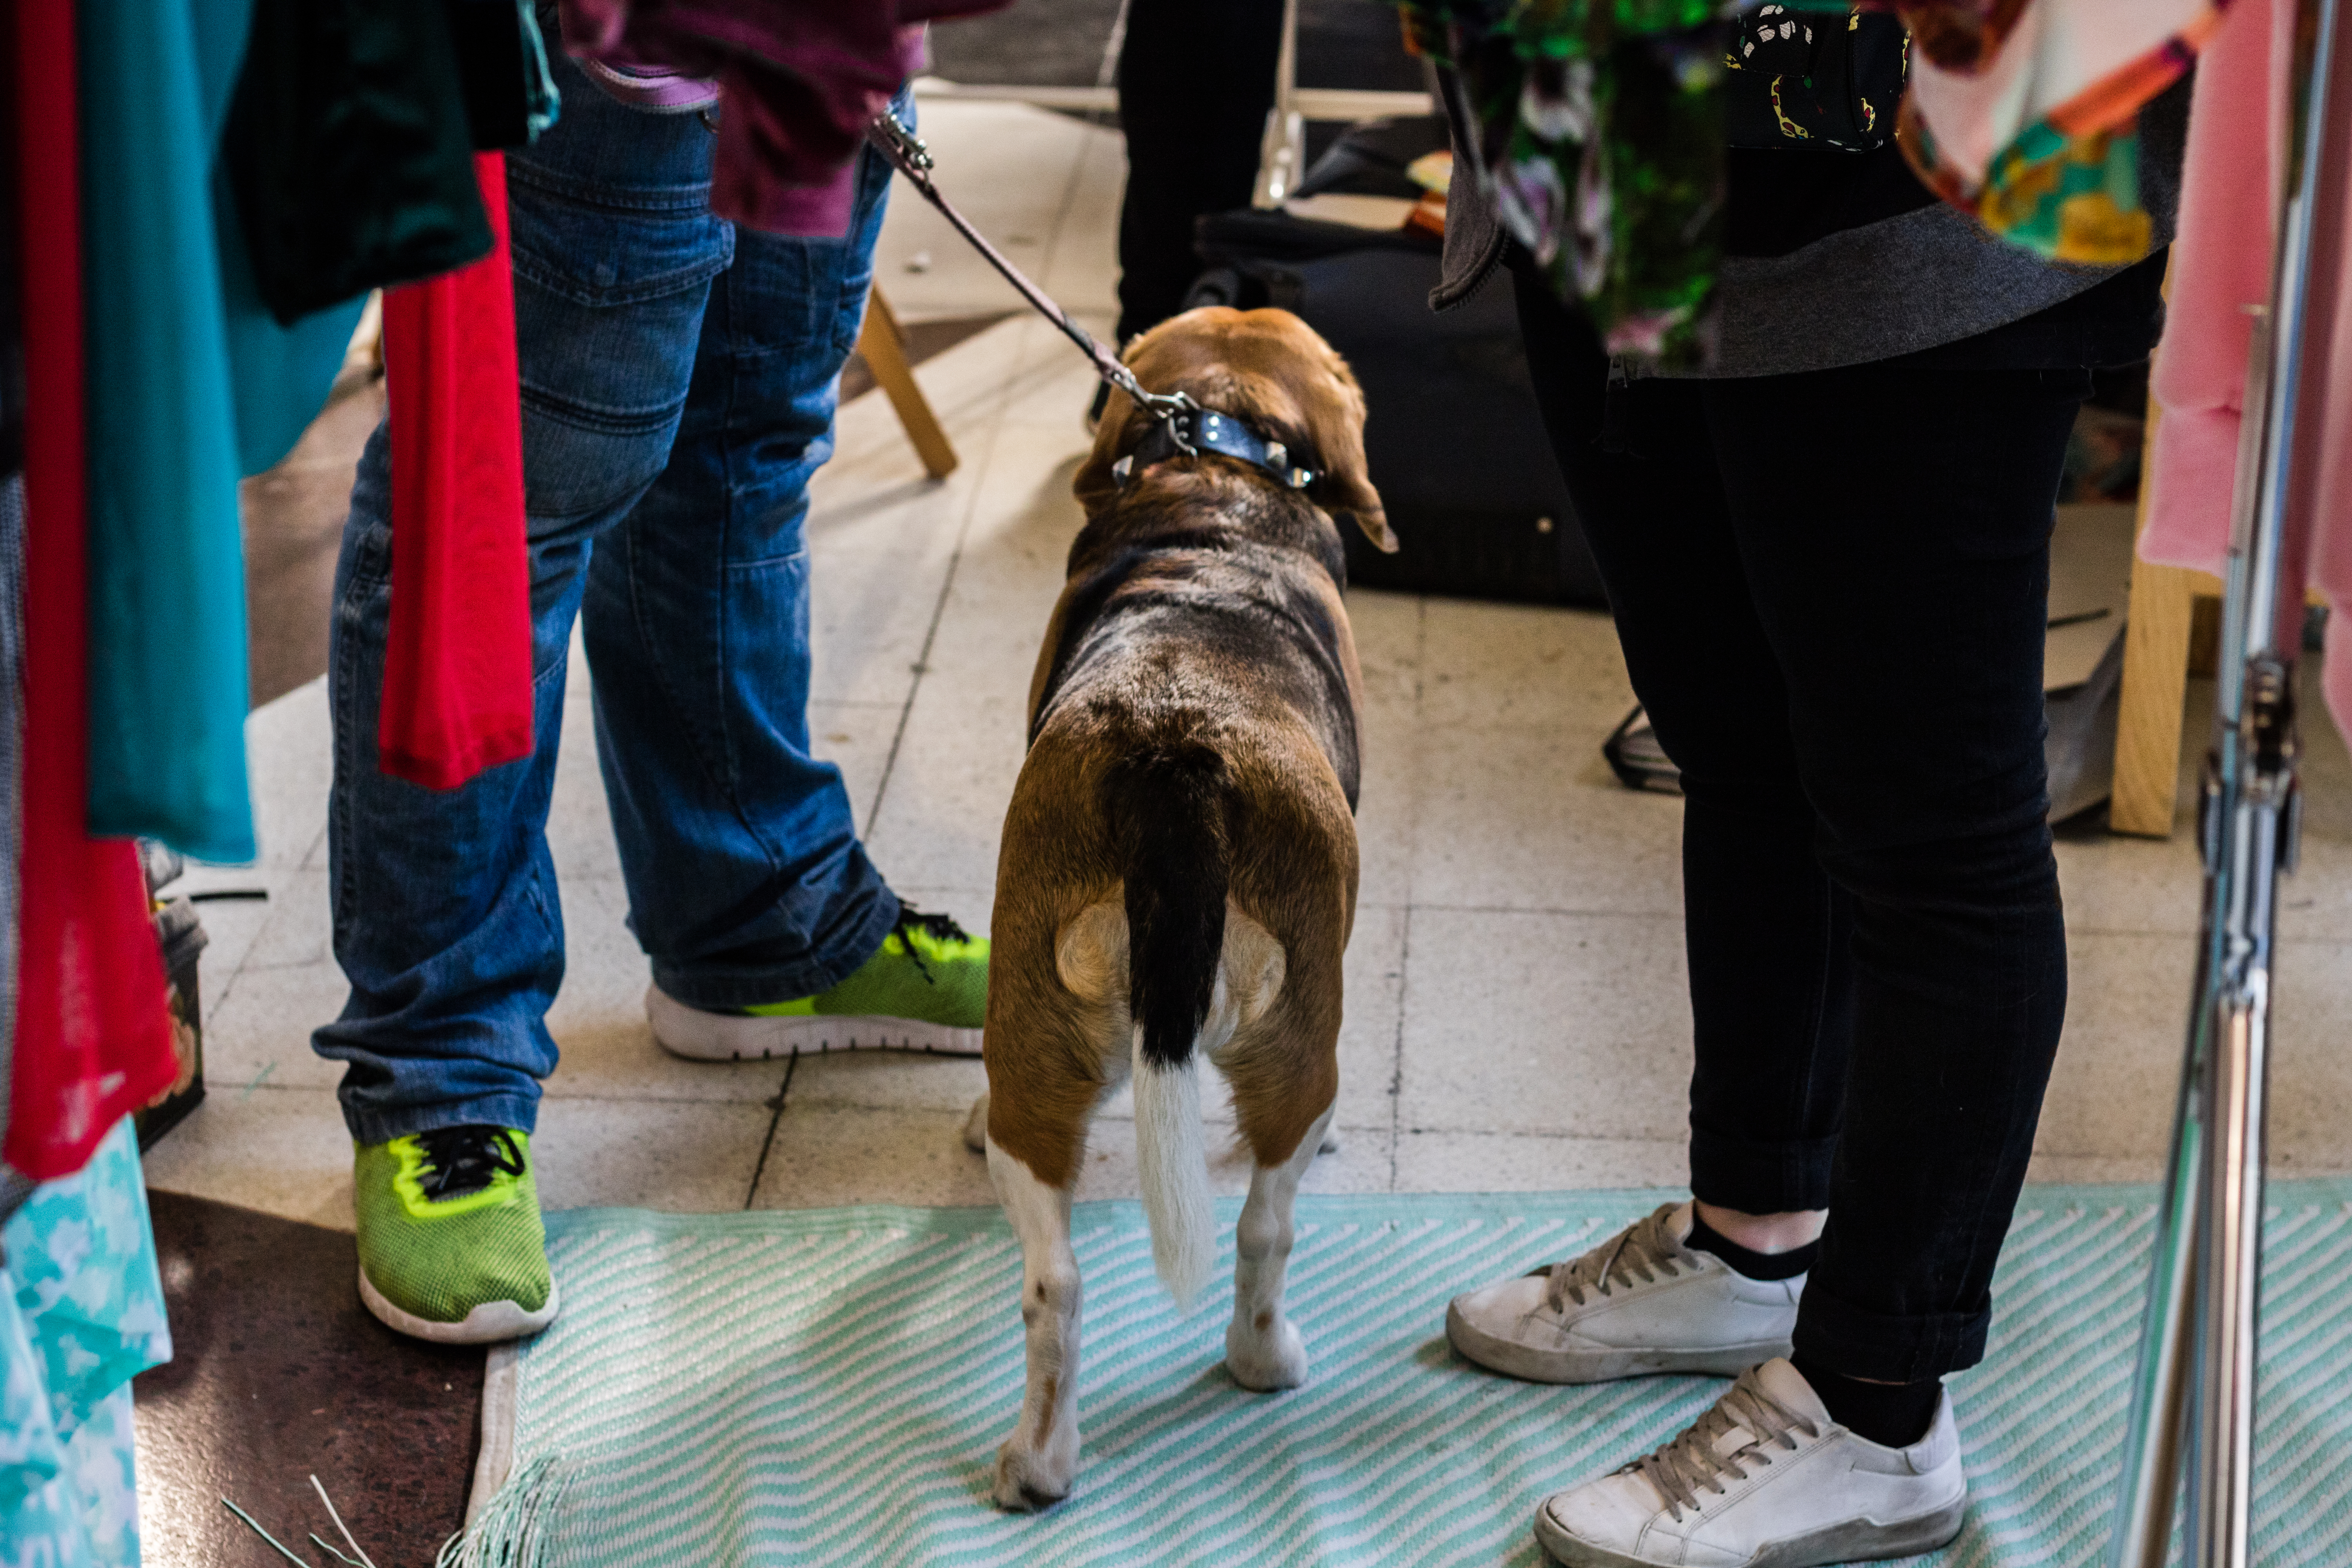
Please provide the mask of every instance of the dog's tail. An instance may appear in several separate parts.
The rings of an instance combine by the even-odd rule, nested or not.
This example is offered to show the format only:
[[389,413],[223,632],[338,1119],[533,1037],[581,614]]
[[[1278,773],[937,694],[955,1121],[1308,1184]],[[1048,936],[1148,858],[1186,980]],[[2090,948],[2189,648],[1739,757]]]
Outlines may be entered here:
[[1120,763],[1106,784],[1106,803],[1125,883],[1136,1121],[1141,1186],[1159,1275],[1183,1310],[1209,1279],[1214,1259],[1213,1224],[1202,1122],[1196,1044],[1212,1006],[1223,950],[1229,876],[1229,779],[1222,755],[1204,742],[1187,741],[1152,749]]

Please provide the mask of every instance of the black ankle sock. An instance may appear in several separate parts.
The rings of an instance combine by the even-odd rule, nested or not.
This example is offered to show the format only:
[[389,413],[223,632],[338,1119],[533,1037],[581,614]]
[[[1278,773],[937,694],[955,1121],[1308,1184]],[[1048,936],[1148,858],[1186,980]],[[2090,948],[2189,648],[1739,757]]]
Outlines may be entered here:
[[1756,1281],[1779,1281],[1810,1271],[1819,1249],[1818,1241],[1776,1255],[1756,1252],[1734,1243],[1709,1227],[1694,1211],[1693,1230],[1685,1246],[1711,1253],[1741,1276]]
[[1792,1358],[1794,1365],[1819,1395],[1832,1419],[1871,1442],[1897,1449],[1923,1439],[1933,1424],[1940,1394],[1940,1380],[1896,1384],[1864,1382],[1820,1367],[1800,1352]]

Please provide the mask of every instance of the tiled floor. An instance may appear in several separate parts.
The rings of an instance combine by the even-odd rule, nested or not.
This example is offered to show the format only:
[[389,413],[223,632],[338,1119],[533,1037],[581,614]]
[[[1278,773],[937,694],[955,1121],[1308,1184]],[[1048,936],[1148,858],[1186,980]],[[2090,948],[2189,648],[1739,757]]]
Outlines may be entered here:
[[[1349,957],[1340,1152],[1318,1163],[1309,1189],[1370,1191],[1651,1184],[1680,1179],[1688,1025],[1678,926],[1677,802],[1618,787],[1596,746],[1631,700],[1610,626],[1603,616],[1357,593],[1350,605],[1369,688],[1362,911]],[[927,483],[884,401],[865,395],[844,409],[838,454],[816,486],[814,734],[845,771],[875,859],[905,894],[982,924],[990,905],[1000,816],[1023,756],[1022,709],[1033,656],[1078,517],[1066,485],[1087,440],[1078,419],[1092,384],[1078,357],[1040,322],[1014,314],[926,363],[922,377],[963,459],[947,482]],[[700,1067],[657,1051],[639,1009],[646,967],[631,937],[587,725],[585,673],[575,669],[551,836],[562,879],[572,965],[550,1023],[563,1049],[538,1139],[547,1202],[677,1208],[990,1201],[983,1168],[956,1135],[982,1077],[975,1062],[837,1056],[783,1066]],[[349,1226],[349,1147],[309,1030],[341,1003],[325,907],[326,703],[315,681],[257,712],[250,725],[266,857],[258,868],[202,871],[204,884],[268,887],[268,903],[209,903],[209,1102],[152,1156],[152,1183],[332,1227]],[[2043,1180],[2149,1176],[2166,1138],[2197,912],[2195,857],[2182,837],[2160,845],[2080,831],[2061,845],[2074,965],[2070,1020],[2033,1173]],[[925,121],[950,190],[1093,330],[1108,330],[1119,150],[1113,132],[1014,106],[932,103]],[[2334,1047],[2352,1024],[2352,766],[2326,731],[2315,737],[2315,798],[2305,869],[2291,887],[2273,1135],[2283,1172],[2352,1170],[2352,1058]],[[1009,310],[1011,294],[919,204],[900,201],[885,236],[881,279],[902,316],[918,322]],[[1132,1191],[1132,1136],[1117,1104],[1104,1119],[1085,1182],[1090,1195]]]
[[[1361,909],[1349,959],[1339,1151],[1317,1162],[1308,1190],[1368,1192],[1665,1185],[1681,1180],[1689,1028],[1679,927],[1678,802],[1616,785],[1597,746],[1632,700],[1605,616],[1359,593],[1349,602],[1368,687]],[[181,1363],[142,1381],[152,1505],[185,1527],[152,1536],[160,1563],[234,1561],[212,1498],[228,1487],[307,1523],[303,1475],[315,1467],[378,1521],[381,1561],[422,1559],[457,1521],[474,1360],[404,1355],[354,1309],[349,1274],[350,1144],[309,1031],[340,1007],[343,988],[330,951],[324,833],[329,722],[316,679],[258,709],[249,725],[264,858],[255,868],[199,869],[189,888],[267,889],[268,900],[207,903],[208,1101],[152,1153],[147,1166],[175,1253],[173,1311],[191,1324]],[[1078,356],[1033,317],[1011,313],[926,362],[920,376],[963,460],[945,483],[927,482],[885,401],[867,394],[843,409],[837,455],[816,482],[814,734],[845,770],[873,856],[904,894],[981,925],[988,919],[1000,817],[1021,761],[1030,665],[1078,518],[1067,484],[1087,441],[1078,417],[1093,385]],[[983,1078],[976,1062],[858,1055],[719,1068],[675,1061],[656,1049],[640,1011],[647,968],[633,940],[593,753],[584,670],[575,664],[551,832],[572,959],[550,1026],[563,1048],[535,1142],[547,1203],[675,1208],[991,1202],[983,1168],[958,1134]],[[2032,1173],[2042,1181],[2151,1177],[2167,1137],[2197,919],[2197,866],[2184,835],[2164,844],[2107,837],[2092,827],[2062,836],[2074,972],[2069,1025]],[[2305,868],[2289,887],[2272,1132],[2281,1173],[2352,1171],[2352,763],[2315,704]],[[946,184],[1005,248],[1098,333],[1109,331],[1120,150],[1113,132],[1016,106],[931,102],[924,118]],[[915,337],[939,343],[1018,303],[927,207],[902,199],[885,231],[880,280]],[[1102,1119],[1082,1187],[1087,1196],[1133,1193],[1132,1124],[1119,1101]],[[354,403],[305,446],[305,495],[331,485],[334,439],[352,452],[365,410]],[[271,1311],[316,1319],[317,1342],[271,1335]],[[300,635],[286,636],[287,661],[318,657]],[[1220,1184],[1238,1191],[1244,1171],[1226,1159]],[[2192,734],[2210,697],[2194,690]]]

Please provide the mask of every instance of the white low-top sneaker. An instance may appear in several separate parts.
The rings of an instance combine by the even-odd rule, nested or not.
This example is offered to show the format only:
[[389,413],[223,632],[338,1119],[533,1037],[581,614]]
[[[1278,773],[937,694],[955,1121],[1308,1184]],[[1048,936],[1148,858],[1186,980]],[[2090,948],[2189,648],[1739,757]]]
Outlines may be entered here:
[[1611,1474],[1548,1498],[1538,1510],[1534,1532],[1547,1553],[1571,1568],[1803,1568],[1911,1555],[1941,1548],[1959,1531],[1966,1506],[1966,1487],[1948,1391],[1943,1394],[1927,1436],[1906,1448],[1883,1447],[1834,1423],[1806,1379],[1788,1361],[1776,1358],[1748,1371],[1685,1433],[1656,1452]]
[[1650,1373],[1703,1373],[1731,1376],[1770,1358],[1788,1355],[1805,1276],[1777,1281],[1748,1280],[1713,1255],[1685,1246],[1693,1227],[1694,1205],[1687,1203],[1663,1207],[1578,1258],[1462,1295],[1452,1301],[1447,1317],[1448,1338],[1462,1354],[1493,1370],[1543,1383],[1582,1384]]

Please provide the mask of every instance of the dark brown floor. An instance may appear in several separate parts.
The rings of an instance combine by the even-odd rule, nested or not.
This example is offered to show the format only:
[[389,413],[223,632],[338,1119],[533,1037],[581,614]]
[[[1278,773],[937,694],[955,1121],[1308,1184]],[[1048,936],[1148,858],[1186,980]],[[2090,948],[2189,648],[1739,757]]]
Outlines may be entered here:
[[332,1563],[305,1541],[308,1531],[341,1543],[307,1479],[315,1471],[359,1542],[381,1568],[429,1565],[445,1540],[461,1526],[478,1436],[485,1351],[426,1345],[393,1333],[363,1311],[354,1288],[356,1257],[352,1236],[205,1200],[157,1192],[150,1194],[175,1358],[135,1384],[143,1560],[155,1568],[204,1568],[284,1563],[220,1505],[228,1497],[313,1564]]

